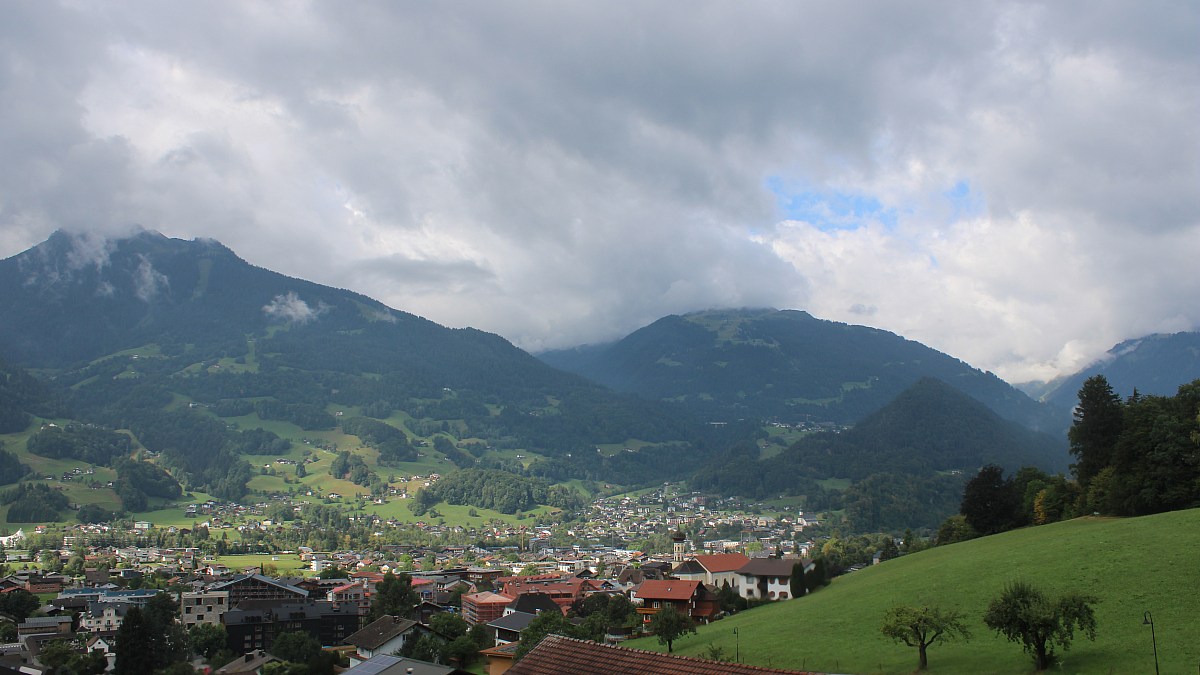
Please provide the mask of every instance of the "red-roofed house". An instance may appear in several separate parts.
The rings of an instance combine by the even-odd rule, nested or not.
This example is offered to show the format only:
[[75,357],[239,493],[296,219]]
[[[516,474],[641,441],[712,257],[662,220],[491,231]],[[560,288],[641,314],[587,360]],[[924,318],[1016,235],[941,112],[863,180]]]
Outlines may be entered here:
[[657,612],[668,605],[673,606],[679,613],[684,614],[701,623],[706,623],[716,618],[720,614],[719,604],[715,595],[705,587],[701,581],[693,580],[668,579],[670,580],[648,580],[642,583],[632,595],[636,605],[638,600],[642,602],[636,611],[643,616],[643,621],[648,624]]
[[603,582],[575,577],[563,577],[556,575],[539,575],[520,577],[504,577],[499,580],[503,582],[502,593],[512,598],[528,593],[540,593],[549,595],[565,612],[577,600],[592,592],[602,588]]
[[350,582],[331,589],[327,594],[327,600],[334,603],[334,607],[348,607],[355,608],[356,613],[360,616],[366,616],[370,610],[371,599],[364,582]]
[[503,615],[505,607],[513,601],[514,597],[486,591],[478,593],[461,596],[462,618],[472,625],[489,623],[498,619]]
[[701,581],[706,584],[719,587],[727,584],[736,590],[740,581],[739,569],[751,560],[743,553],[723,553],[725,554],[699,555],[682,563],[671,572],[672,576],[680,579]]

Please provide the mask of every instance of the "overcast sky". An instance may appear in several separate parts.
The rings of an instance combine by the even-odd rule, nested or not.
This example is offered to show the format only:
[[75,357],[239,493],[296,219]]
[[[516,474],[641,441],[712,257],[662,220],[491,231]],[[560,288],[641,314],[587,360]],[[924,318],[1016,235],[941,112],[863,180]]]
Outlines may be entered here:
[[667,314],[734,305],[804,309],[819,317],[891,329],[1018,383],[1075,370],[1124,338],[1200,327],[1200,3],[1192,2],[642,2],[138,2],[14,0],[0,3],[0,258],[41,242],[55,229],[120,234],[135,225],[180,238],[217,238],[253,264],[362,293],[449,326],[469,325],[495,332],[530,350],[612,340]]

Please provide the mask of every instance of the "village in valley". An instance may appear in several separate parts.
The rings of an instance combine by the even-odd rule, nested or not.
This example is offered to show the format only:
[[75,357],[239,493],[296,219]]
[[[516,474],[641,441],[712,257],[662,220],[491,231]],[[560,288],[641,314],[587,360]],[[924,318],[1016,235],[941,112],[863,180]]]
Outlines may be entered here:
[[[163,592],[177,610],[177,623],[190,631],[203,624],[219,630],[225,642],[205,656],[193,653],[193,665],[225,673],[259,672],[269,662],[285,660],[271,653],[275,636],[302,631],[350,667],[366,661],[396,665],[422,636],[427,644],[450,644],[457,635],[443,635],[450,614],[479,641],[473,654],[417,653],[446,664],[444,672],[504,672],[512,665],[524,632],[543,611],[557,612],[578,624],[590,596],[619,597],[628,613],[603,628],[601,642],[615,644],[651,632],[654,615],[668,606],[698,625],[757,604],[789,599],[795,566],[812,568],[810,552],[819,523],[799,511],[701,495],[669,483],[653,489],[597,498],[581,514],[522,525],[495,521],[485,527],[404,521],[344,510],[347,525],[370,530],[370,539],[332,550],[280,548],[305,520],[272,520],[282,504],[300,514],[312,504],[281,495],[253,506],[209,501],[177,505],[190,527],[139,520],[123,524],[41,525],[0,538],[7,574],[0,582],[0,596],[23,590],[38,599],[23,616],[10,616],[1,663],[30,667],[45,666],[42,647],[56,641],[80,642],[90,654],[104,653],[110,669],[116,657],[116,637],[131,607],[143,608]],[[413,604],[403,616],[379,613],[380,584],[410,579]],[[437,482],[438,475],[414,479]]]

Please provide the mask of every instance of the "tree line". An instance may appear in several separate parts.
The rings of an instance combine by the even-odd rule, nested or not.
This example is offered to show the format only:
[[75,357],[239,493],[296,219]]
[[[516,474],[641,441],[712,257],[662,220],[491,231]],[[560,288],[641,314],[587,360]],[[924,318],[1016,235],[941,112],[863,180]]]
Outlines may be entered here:
[[1136,516],[1200,506],[1200,380],[1181,386],[1175,396],[1143,396],[1135,392],[1123,402],[1101,374],[1089,378],[1081,387],[1073,424],[1068,433],[1071,454],[1077,459],[1072,466],[1073,480],[1062,474],[1048,474],[1034,467],[1024,467],[1008,476],[999,465],[985,465],[964,487],[959,515],[944,521],[937,538],[939,544],[1092,514]]

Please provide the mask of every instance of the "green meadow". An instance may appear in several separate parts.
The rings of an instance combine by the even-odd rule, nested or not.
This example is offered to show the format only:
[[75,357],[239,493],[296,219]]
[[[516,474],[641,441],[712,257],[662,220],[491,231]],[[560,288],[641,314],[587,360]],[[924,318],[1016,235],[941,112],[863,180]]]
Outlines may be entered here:
[[[717,621],[674,643],[675,653],[706,658],[711,645],[721,649],[730,661],[737,652],[746,664],[833,673],[911,673],[917,669],[917,650],[885,639],[879,629],[884,612],[893,605],[929,604],[963,612],[974,637],[970,641],[937,645],[929,648],[929,673],[1023,674],[1033,672],[1032,659],[1017,645],[990,631],[981,620],[988,603],[1011,581],[1024,580],[1051,594],[1077,590],[1096,596],[1097,638],[1091,642],[1078,635],[1068,651],[1060,651],[1061,664],[1047,673],[1154,673],[1154,658],[1150,626],[1143,624],[1144,611],[1153,612],[1161,673],[1196,673],[1200,654],[1200,508],[1145,517],[1124,519],[1085,518],[1015,531],[920,552],[840,577],[827,587],[805,598],[772,604]],[[665,651],[653,637],[629,642],[630,647]]]

